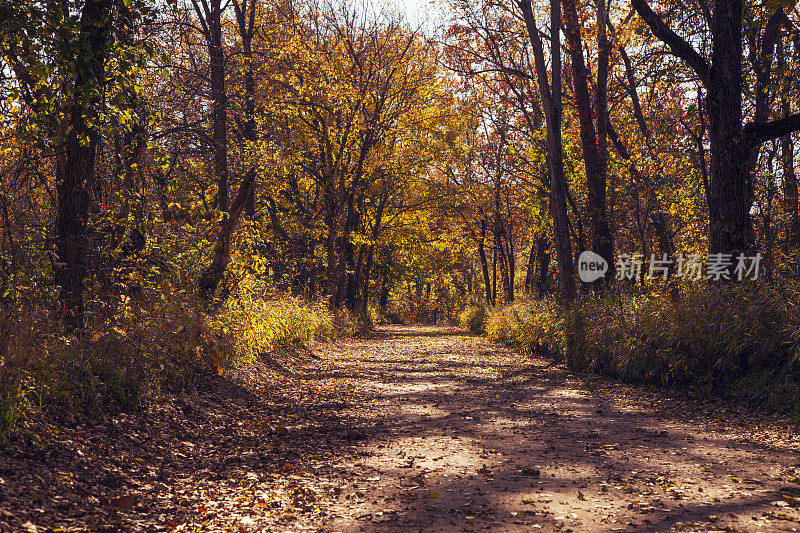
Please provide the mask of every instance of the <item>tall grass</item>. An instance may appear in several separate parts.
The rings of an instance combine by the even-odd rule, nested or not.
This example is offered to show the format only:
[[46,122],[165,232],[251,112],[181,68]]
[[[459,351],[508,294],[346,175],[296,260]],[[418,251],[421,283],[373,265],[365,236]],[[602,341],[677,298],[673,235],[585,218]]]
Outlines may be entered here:
[[233,339],[237,356],[246,360],[251,360],[260,354],[289,347],[305,345],[315,340],[326,340],[338,336],[351,334],[355,327],[354,321],[343,312],[333,314],[323,302],[310,303],[300,299],[293,298],[267,299],[249,294],[244,294],[227,304],[224,310],[215,320],[216,325],[228,336]]
[[121,410],[135,410],[157,393],[196,385],[244,361],[250,361],[261,353],[351,333],[355,325],[348,315],[331,313],[323,303],[312,303],[292,298],[262,298],[240,294],[214,313],[202,312],[198,302],[174,292],[157,299],[133,299],[122,297],[107,305],[110,310],[106,317],[78,334],[61,333],[41,302],[2,316],[0,336],[0,436],[23,418],[47,410],[58,416],[84,412],[96,416]]
[[684,286],[672,296],[661,293],[639,294],[617,292],[600,296],[586,296],[570,310],[563,309],[550,300],[527,302],[495,311],[487,321],[487,334],[493,339],[510,344],[524,352],[545,352],[562,357],[570,367],[616,377],[628,381],[688,389],[697,393],[717,393],[769,408],[800,413],[800,285],[787,281],[778,285]]

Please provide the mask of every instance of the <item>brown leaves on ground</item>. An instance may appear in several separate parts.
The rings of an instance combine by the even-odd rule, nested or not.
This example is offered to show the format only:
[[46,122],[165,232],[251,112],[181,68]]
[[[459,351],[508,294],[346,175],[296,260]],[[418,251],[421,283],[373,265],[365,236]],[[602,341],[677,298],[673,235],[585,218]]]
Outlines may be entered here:
[[503,531],[716,530],[763,531],[800,529],[798,434],[782,419],[768,419],[712,402],[692,402],[590,376],[576,375],[546,361],[526,358],[453,328],[385,328],[372,338],[315,346],[316,359],[287,355],[217,379],[201,391],[165,396],[144,412],[61,425],[50,422],[28,423],[13,435],[0,459],[0,531],[457,531],[494,530]]

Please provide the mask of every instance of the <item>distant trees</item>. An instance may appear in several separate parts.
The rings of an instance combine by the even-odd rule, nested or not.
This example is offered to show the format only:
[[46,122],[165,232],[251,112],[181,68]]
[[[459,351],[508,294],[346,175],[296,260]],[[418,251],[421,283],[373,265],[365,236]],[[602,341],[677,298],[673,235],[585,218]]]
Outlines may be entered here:
[[692,252],[764,254],[769,275],[787,266],[782,257],[800,252],[800,214],[795,147],[800,124],[798,101],[798,12],[793,6],[729,0],[688,4],[607,1],[594,6],[580,0],[529,1],[453,0],[452,20],[439,41],[409,26],[400,16],[328,2],[190,0],[173,5],[134,0],[82,0],[70,3],[24,0],[0,7],[0,106],[3,134],[0,138],[0,284],[3,302],[22,301],[28,277],[68,330],[81,330],[105,312],[107,300],[149,299],[169,275],[210,310],[245,286],[327,300],[330,306],[367,317],[371,301],[386,309],[391,296],[468,293],[492,306],[514,301],[521,291],[542,294],[556,287],[561,301],[573,301],[581,289],[574,280],[577,253],[590,248],[612,262],[614,250],[659,256]]
[[[503,87],[505,98],[496,95],[497,100],[512,108],[517,116],[516,125],[527,137],[526,142],[535,145],[544,114],[547,179],[537,179],[540,190],[549,196],[557,263],[559,291],[567,302],[575,297],[574,270],[567,209],[568,190],[563,161],[562,124],[560,31],[550,32],[550,50],[560,50],[555,54],[550,54],[551,66],[549,73],[546,62],[545,49],[530,1],[523,1],[515,5],[516,10],[500,3],[466,1],[454,4],[457,10],[457,21],[450,30],[446,50],[451,68],[471,83],[490,88],[494,86]],[[551,4],[550,20],[560,20],[561,4],[554,0]],[[516,146],[518,154],[525,151],[521,146]]]
[[329,294],[332,306],[364,311],[377,248],[388,230],[396,230],[404,215],[425,205],[424,196],[417,186],[432,155],[427,144],[437,120],[435,109],[437,96],[435,56],[430,44],[395,19],[368,20],[363,13],[334,8],[309,11],[295,21],[286,47],[279,52],[274,76],[264,82],[267,89],[257,103],[265,113],[262,118],[283,170],[272,178],[267,206],[272,233],[285,245],[283,259],[303,266],[292,275],[292,285]]

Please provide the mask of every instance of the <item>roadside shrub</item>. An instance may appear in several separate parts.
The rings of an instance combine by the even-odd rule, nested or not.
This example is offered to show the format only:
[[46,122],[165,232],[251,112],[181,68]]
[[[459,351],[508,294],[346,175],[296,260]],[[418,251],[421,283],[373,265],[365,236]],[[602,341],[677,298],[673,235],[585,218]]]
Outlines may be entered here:
[[224,337],[212,330],[205,317],[186,302],[173,297],[149,305],[126,298],[118,298],[113,315],[77,334],[59,332],[53,326],[53,320],[41,306],[32,305],[21,309],[6,321],[2,337],[5,355],[0,360],[0,433],[10,429],[23,417],[44,410],[69,417],[73,413],[99,414],[139,408],[150,395],[162,390],[188,386],[228,365],[230,346]]
[[524,301],[495,310],[486,320],[486,333],[490,339],[510,345],[523,354],[541,353],[553,356],[558,356],[563,352],[564,336],[564,322],[561,309],[551,300],[538,300]]
[[263,352],[354,333],[355,322],[346,311],[333,315],[322,302],[313,303],[291,298],[266,299],[238,294],[214,314],[204,313],[195,300],[163,284],[160,298],[116,296],[103,303],[103,318],[90,323],[80,334],[69,334],[59,330],[45,302],[31,300],[28,305],[2,317],[0,336],[0,435],[15,426],[21,418],[46,410],[69,419],[77,412],[95,416],[117,411],[139,409],[153,394],[193,386]]
[[285,348],[304,345],[315,340],[331,339],[335,336],[350,333],[355,329],[354,322],[347,312],[331,313],[323,302],[310,303],[303,300],[289,297],[271,299],[249,293],[244,293],[229,301],[222,312],[213,319],[217,328],[234,343],[234,352],[238,358],[250,361],[262,353]]
[[459,324],[463,327],[467,328],[474,333],[482,333],[485,331],[486,323],[489,313],[487,306],[481,303],[468,305],[459,315]]
[[524,353],[541,352],[563,357],[569,367],[615,377],[628,381],[688,389],[698,394],[716,393],[774,409],[800,412],[800,283],[783,280],[775,285],[749,284],[722,286],[682,286],[672,294],[622,292],[585,296],[570,310],[562,310],[551,300],[524,302],[494,312],[487,322],[487,333],[492,339],[509,344]]
[[4,432],[13,427],[24,414],[27,408],[27,403],[23,391],[22,384],[25,374],[23,371],[15,370],[8,365],[5,359],[0,360],[0,436]]

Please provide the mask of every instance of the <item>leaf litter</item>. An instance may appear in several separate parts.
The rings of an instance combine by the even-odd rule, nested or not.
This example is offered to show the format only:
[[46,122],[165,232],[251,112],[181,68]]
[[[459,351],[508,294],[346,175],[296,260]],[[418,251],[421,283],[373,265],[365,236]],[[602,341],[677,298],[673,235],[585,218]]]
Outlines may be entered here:
[[381,327],[374,336],[314,346],[315,358],[289,352],[214,379],[198,391],[167,394],[141,412],[120,414],[100,420],[84,417],[69,425],[54,417],[24,423],[10,438],[0,455],[0,531],[525,531],[694,530],[783,531],[800,529],[800,474],[798,430],[788,420],[762,415],[716,401],[698,401],[569,371],[549,360],[526,357],[451,327]]

